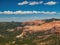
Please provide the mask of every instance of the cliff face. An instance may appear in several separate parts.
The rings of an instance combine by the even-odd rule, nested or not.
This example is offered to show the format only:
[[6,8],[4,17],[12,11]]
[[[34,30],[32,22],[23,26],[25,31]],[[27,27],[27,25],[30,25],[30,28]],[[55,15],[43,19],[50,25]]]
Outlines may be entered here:
[[60,26],[60,21],[55,21],[47,23],[45,22],[44,24],[36,26],[37,25],[28,26],[24,26],[24,30],[30,31],[28,30],[35,31],[45,31],[51,29],[55,27],[55,28],[59,28]]
[[[32,25],[25,25],[26,26],[22,27],[23,31],[21,35],[20,33],[20,36],[24,35],[28,32],[31,33],[38,32],[42,32],[50,30],[55,32],[56,33],[60,33],[60,21],[55,21],[57,20],[49,22],[41,21],[42,20],[38,21],[40,20],[36,21],[37,20],[30,22],[26,23],[25,21],[25,24],[29,24],[28,23]],[[33,23],[34,25],[31,24]],[[40,24],[40,25],[39,26],[39,24]],[[52,33],[53,33],[53,32],[52,31]],[[18,34],[18,36],[19,36],[19,35]]]

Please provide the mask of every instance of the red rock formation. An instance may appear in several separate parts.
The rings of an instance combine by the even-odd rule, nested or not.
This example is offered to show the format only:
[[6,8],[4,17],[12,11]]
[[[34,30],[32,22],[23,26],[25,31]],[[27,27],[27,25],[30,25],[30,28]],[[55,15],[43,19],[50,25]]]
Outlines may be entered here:
[[[37,32],[46,31],[51,29],[52,31],[54,29],[55,32],[60,33],[60,21],[53,21],[51,22],[46,23],[45,21],[42,25],[31,25],[29,26],[30,25],[22,27],[24,28],[22,34],[24,34],[24,32],[28,31],[28,32],[32,33],[30,32]],[[38,24],[36,23],[40,21],[35,21],[35,23],[33,24]],[[33,20],[33,22],[34,22],[34,21]],[[26,33],[25,32],[25,34],[26,34]],[[21,35],[20,34],[20,36],[21,36]]]
[[28,31],[30,30],[36,32],[41,31],[45,31],[50,29],[54,27],[57,27],[55,28],[60,27],[60,21],[52,21],[54,22],[45,23],[39,26],[34,25],[36,26],[32,25],[34,26],[27,26],[23,27],[26,29],[23,30]]

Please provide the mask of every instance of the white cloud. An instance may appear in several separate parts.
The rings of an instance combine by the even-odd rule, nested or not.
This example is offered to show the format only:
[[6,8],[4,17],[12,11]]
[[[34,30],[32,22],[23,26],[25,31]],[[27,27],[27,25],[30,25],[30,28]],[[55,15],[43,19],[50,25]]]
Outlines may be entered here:
[[26,5],[24,4],[33,5],[43,4],[46,5],[54,5],[58,3],[54,1],[50,1],[45,3],[42,1],[36,2],[38,1],[27,2],[29,1],[24,1],[17,4],[20,5]]
[[32,11],[15,11],[14,14],[32,14]]
[[40,13],[45,14],[56,14],[56,12],[52,11],[53,12],[46,11],[48,12],[43,11]]
[[48,5],[54,5],[58,2],[50,1],[48,2],[43,4]]
[[0,14],[56,14],[56,12],[52,11],[53,12],[46,11],[48,12],[44,11],[14,11],[16,12],[10,11],[5,11],[1,12],[0,10]]
[[31,2],[25,1],[18,3],[18,5],[26,5],[24,4],[33,5],[42,4],[44,2],[42,1],[37,2],[35,1]]
[[5,11],[1,13],[5,14],[13,14],[13,12],[11,11]]
[[33,5],[42,4],[44,2],[42,1],[38,2],[34,1],[35,2],[30,2],[29,5]]
[[35,5],[40,3],[34,1],[34,2],[29,3],[29,5]]
[[24,5],[30,3],[27,1],[22,2],[18,3],[18,5]]

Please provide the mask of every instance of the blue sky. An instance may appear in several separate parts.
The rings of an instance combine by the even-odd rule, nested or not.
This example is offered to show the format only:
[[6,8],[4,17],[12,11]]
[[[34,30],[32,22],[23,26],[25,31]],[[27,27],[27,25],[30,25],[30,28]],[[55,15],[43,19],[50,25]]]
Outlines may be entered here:
[[7,22],[12,21],[17,21],[19,22],[24,21],[35,20],[39,19],[37,20],[43,19],[56,18],[60,18],[60,0],[0,0],[0,22],[4,22],[9,21]]

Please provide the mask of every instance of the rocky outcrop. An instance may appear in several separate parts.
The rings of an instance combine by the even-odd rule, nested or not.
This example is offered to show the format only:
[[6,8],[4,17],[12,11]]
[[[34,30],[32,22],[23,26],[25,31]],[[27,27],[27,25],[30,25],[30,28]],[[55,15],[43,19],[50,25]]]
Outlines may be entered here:
[[39,26],[24,26],[24,31],[30,31],[30,30],[34,32],[43,31],[45,31],[53,28],[54,27],[59,28],[60,26],[60,21],[52,21],[54,22],[45,23]]
[[[53,32],[53,31],[57,33],[60,33],[60,21],[53,21],[51,22],[45,23],[47,22],[45,22],[40,25],[28,25],[23,27],[23,32],[19,35],[17,37],[21,36],[20,37],[24,35],[28,32],[30,33],[37,32],[42,32],[46,31],[51,30],[52,34]],[[35,24],[36,24],[36,23],[35,22]]]

